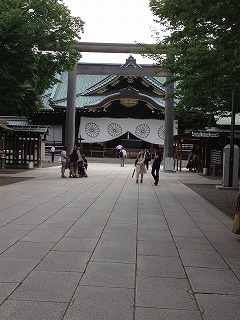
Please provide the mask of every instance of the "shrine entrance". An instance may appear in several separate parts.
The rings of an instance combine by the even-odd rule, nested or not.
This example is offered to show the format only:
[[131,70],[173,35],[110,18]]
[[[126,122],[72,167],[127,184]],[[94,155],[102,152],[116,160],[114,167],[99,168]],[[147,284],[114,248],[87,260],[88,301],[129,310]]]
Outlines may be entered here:
[[[173,124],[172,111],[174,102],[172,97],[173,89],[173,83],[169,74],[157,67],[148,65],[141,68],[121,68],[121,65],[111,64],[81,63],[77,63],[73,71],[69,72],[68,77],[68,88],[66,112],[65,135],[65,144],[70,152],[75,142],[75,123],[76,121],[75,116],[76,112],[75,108],[76,100],[76,82],[77,74],[85,75],[112,75],[136,77],[141,76],[157,76],[166,77],[167,83],[165,101],[165,128],[164,151],[164,167],[165,171],[173,171]],[[120,44],[112,43],[108,44],[100,43],[80,43],[74,48],[81,52],[94,52],[117,53],[129,53],[141,54],[142,49],[141,45],[133,44]],[[153,44],[148,46],[154,46]]]

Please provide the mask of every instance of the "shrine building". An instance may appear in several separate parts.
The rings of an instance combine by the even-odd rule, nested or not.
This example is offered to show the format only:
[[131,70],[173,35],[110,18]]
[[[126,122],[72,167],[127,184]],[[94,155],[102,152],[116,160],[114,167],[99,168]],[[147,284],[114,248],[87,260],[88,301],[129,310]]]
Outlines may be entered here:
[[[136,157],[136,152],[145,147],[151,151],[157,146],[164,148],[165,126],[165,98],[166,90],[164,86],[165,78],[157,76],[148,76],[86,75],[77,74],[76,91],[75,142],[87,156],[105,156],[112,157],[116,156],[116,146],[120,144],[124,146],[130,156]],[[64,72],[58,76],[59,82],[44,93],[43,98],[45,109],[35,115],[33,121],[38,124],[49,125],[49,134],[47,137],[46,145],[62,145],[64,142],[66,110],[67,104],[68,72]],[[136,61],[131,54],[121,68],[143,68]],[[174,120],[174,134],[177,134],[177,122]]]

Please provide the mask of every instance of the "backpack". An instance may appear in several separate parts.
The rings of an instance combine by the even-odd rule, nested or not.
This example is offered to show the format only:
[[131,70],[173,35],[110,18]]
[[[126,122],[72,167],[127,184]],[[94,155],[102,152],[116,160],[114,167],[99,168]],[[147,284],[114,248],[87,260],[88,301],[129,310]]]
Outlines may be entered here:
[[119,157],[123,157],[123,151],[121,149],[119,152]]

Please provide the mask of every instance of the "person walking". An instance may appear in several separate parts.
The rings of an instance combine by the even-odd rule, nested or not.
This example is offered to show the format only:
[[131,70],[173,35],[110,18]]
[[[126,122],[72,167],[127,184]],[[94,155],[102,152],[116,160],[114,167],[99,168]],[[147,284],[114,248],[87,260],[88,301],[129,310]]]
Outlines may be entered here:
[[55,145],[53,145],[50,150],[51,156],[51,162],[54,162],[55,154]]
[[186,168],[190,170],[188,171],[193,171],[193,154],[194,156],[193,151],[191,151],[188,157],[188,160]]
[[120,144],[116,146],[117,156],[118,158],[119,156],[120,150],[124,147]]
[[151,161],[151,155],[148,149],[146,149],[145,152],[145,163],[144,161],[147,171],[149,167],[149,161]]
[[198,170],[198,165],[199,161],[198,154],[198,150],[194,150],[193,153],[193,164],[192,168],[194,172],[197,172]]
[[141,150],[138,155],[137,159],[135,160],[136,172],[136,183],[138,183],[139,175],[141,175],[141,178],[140,183],[144,182],[143,181],[143,174],[147,173],[146,172],[145,163],[145,159],[144,150]]
[[66,168],[67,164],[67,152],[66,154],[67,147],[65,146],[64,145],[60,155],[61,159],[61,165],[62,163],[61,170],[61,174],[62,178],[66,178],[65,173]]
[[124,161],[127,155],[127,153],[125,149],[124,148],[123,146],[122,148],[119,152],[120,164],[121,167],[124,167],[124,162],[126,161]]
[[155,186],[158,185],[159,180],[159,176],[160,166],[162,159],[162,154],[159,148],[158,148],[156,149],[155,150],[154,155],[154,159],[153,161],[151,173],[153,177],[155,182],[154,183]]

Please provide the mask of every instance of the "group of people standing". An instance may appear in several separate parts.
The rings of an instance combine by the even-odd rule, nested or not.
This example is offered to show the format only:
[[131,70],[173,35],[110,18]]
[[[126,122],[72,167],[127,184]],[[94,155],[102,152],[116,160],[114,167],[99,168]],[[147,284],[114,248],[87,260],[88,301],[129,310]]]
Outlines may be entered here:
[[[64,146],[61,152],[60,159],[61,157],[61,174],[62,178],[66,178],[65,173],[66,169],[69,168],[69,177],[77,178],[78,177],[87,177],[87,172],[88,162],[85,155],[81,155],[76,146],[75,146],[68,156],[67,153],[67,148],[68,147]],[[151,173],[154,179],[154,185],[158,185],[159,179],[159,175],[160,167],[162,159],[162,154],[159,148],[154,150],[152,156],[148,149],[140,151],[135,161],[136,184],[139,182],[139,175],[140,177],[140,183],[144,182],[143,181],[143,176],[149,168],[149,161],[153,160],[152,166]],[[128,154],[122,145],[118,150],[119,154],[121,168],[124,166],[124,160]]]
[[64,146],[61,152],[61,165],[62,163],[61,170],[61,174],[62,178],[66,178],[65,173],[65,172],[68,167],[69,171],[69,177],[75,178],[82,177],[87,177],[87,171],[88,163],[86,158],[85,155],[81,155],[80,153],[75,146],[68,156],[67,153],[67,148],[68,147]]
[[137,159],[135,160],[135,164],[136,170],[135,168],[136,176],[136,183],[138,183],[139,181],[139,177],[140,175],[140,183],[144,182],[143,181],[143,175],[147,172],[146,169],[148,170],[149,166],[149,161],[151,161],[151,157],[153,160],[151,174],[153,176],[154,180],[154,185],[158,185],[159,179],[159,175],[160,167],[162,159],[162,154],[160,150],[161,149],[155,149],[152,158],[150,152],[147,150],[141,150],[138,155]]

